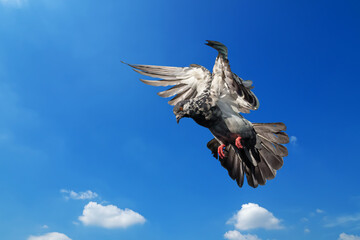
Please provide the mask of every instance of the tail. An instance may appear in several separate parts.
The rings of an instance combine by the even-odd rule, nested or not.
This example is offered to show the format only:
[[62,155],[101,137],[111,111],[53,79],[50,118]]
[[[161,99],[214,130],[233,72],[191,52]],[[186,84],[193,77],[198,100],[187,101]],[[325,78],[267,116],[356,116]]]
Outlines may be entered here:
[[228,55],[228,50],[226,46],[221,43],[217,41],[205,40],[208,42],[206,43],[205,44],[217,50],[221,56],[222,55],[226,60]]
[[[281,123],[254,123],[253,126],[256,133],[256,144],[251,145],[247,144],[243,144],[243,148],[239,149],[230,143],[225,149],[225,158],[219,160],[222,166],[227,169],[230,177],[234,180],[236,180],[239,187],[243,187],[244,177],[244,173],[245,173],[247,181],[250,186],[255,188],[259,185],[265,185],[266,181],[272,179],[276,176],[276,171],[282,167],[283,163],[283,157],[288,155],[287,148],[280,144],[285,144],[289,142],[289,138],[285,132],[286,128],[285,124]],[[217,150],[220,144],[216,139],[213,139],[208,142],[207,146],[212,152],[215,158],[218,158]]]

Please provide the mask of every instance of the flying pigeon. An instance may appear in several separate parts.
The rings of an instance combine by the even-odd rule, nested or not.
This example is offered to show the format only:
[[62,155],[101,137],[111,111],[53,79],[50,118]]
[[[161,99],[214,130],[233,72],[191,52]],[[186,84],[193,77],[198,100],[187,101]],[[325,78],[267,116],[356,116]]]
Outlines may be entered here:
[[289,142],[288,135],[284,132],[286,128],[285,124],[279,122],[275,123],[252,123],[243,117],[240,113],[248,113],[252,110],[258,110],[259,102],[252,90],[252,81],[244,80],[231,71],[229,63],[227,47],[220,42],[208,40],[206,44],[219,52],[215,62],[212,73],[204,67],[193,63],[188,67],[177,67],[146,65],[136,65],[128,64],[135,71],[143,75],[162,80],[148,80],[140,79],[143,83],[153,86],[174,86],[166,90],[158,93],[158,95],[165,98],[175,96],[168,103],[174,106],[173,111],[178,123],[183,117],[191,118],[198,124],[209,129],[214,137],[207,145],[214,156],[228,172],[230,177],[237,182],[239,187],[243,186],[245,174],[249,185],[255,188],[259,185],[265,185],[266,181],[274,178],[277,171],[283,166],[283,158],[289,153],[283,145]]

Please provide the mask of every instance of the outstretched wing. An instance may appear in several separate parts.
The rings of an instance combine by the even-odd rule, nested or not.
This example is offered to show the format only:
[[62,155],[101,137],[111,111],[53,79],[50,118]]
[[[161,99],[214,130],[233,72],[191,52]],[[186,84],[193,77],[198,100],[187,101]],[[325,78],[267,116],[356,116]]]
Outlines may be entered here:
[[205,68],[199,65],[192,64],[188,67],[171,67],[165,66],[143,65],[136,65],[126,64],[133,68],[133,70],[143,75],[155,78],[159,78],[162,80],[149,80],[139,79],[144,83],[153,86],[174,86],[169,89],[158,93],[158,95],[165,98],[175,96],[168,103],[171,105],[175,105],[180,101],[196,97],[206,90],[210,88],[211,82],[212,77],[210,72]]
[[256,96],[251,90],[253,88],[252,81],[248,80],[244,80],[231,71],[231,70],[227,56],[228,51],[226,46],[219,42],[215,41],[208,41],[207,45],[217,50],[219,53],[214,66],[213,73],[213,80],[212,84],[211,89],[212,94],[218,98],[218,105],[222,108],[226,108],[230,107],[233,111],[237,112],[241,112],[248,113],[252,110],[257,110],[259,106],[259,102]]

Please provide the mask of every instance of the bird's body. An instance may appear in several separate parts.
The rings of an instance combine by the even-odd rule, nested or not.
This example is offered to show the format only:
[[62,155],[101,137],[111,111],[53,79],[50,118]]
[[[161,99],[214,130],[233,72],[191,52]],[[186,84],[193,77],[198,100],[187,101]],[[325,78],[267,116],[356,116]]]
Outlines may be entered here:
[[274,178],[277,170],[283,165],[283,157],[287,155],[287,149],[280,144],[288,143],[288,136],[283,132],[286,128],[283,123],[275,123],[253,124],[243,117],[239,112],[247,113],[251,110],[257,110],[260,102],[252,92],[252,82],[243,80],[231,71],[227,55],[227,49],[223,44],[213,41],[208,41],[207,45],[211,46],[219,52],[214,65],[212,74],[202,66],[194,64],[184,68],[143,65],[130,65],[136,71],[144,75],[164,79],[155,81],[141,80],[145,83],[154,86],[161,86],[176,85],[173,87],[158,94],[163,97],[168,97],[176,95],[168,104],[175,105],[173,111],[178,121],[185,116],[191,118],[198,124],[209,129],[215,138],[208,143],[208,147],[214,155],[228,171],[231,178],[235,179],[241,188],[246,174],[249,186],[255,187],[265,184],[266,180]]
[[234,142],[238,135],[240,135],[245,138],[249,137],[253,137],[254,134],[252,124],[247,120],[237,113],[232,111],[230,114],[222,111],[220,107],[216,105],[210,96],[207,94],[194,99],[189,100],[188,102],[183,104],[189,104],[188,108],[192,110],[189,113],[189,117],[193,119],[197,123],[202,126],[208,128],[217,140],[219,140],[222,144],[227,145]]

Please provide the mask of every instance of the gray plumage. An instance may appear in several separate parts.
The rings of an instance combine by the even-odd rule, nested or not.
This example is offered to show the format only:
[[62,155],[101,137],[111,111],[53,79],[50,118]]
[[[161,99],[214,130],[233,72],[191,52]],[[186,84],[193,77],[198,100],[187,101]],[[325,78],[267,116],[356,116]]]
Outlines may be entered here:
[[[174,67],[143,65],[129,65],[137,72],[143,75],[162,79],[160,80],[140,80],[146,84],[154,86],[174,86],[157,94],[162,97],[173,97],[168,103],[175,106],[173,110],[178,122],[181,118],[186,117],[192,118],[196,123],[209,129],[215,138],[208,142],[207,146],[212,152],[215,158],[218,158],[222,166],[227,169],[230,177],[236,181],[238,185],[242,188],[245,174],[249,185],[255,188],[259,185],[264,185],[266,181],[274,178],[277,170],[283,166],[283,157],[287,156],[287,148],[280,144],[288,143],[289,139],[285,132],[286,126],[282,123],[252,123],[245,119],[239,112],[248,113],[252,110],[258,110],[259,102],[252,90],[252,80],[245,81],[232,72],[229,64],[227,47],[219,42],[209,40],[206,44],[219,52],[215,62],[212,73],[200,65],[192,64],[188,67]],[[225,155],[221,158],[218,153],[222,154],[222,145],[226,145],[224,151]]]

